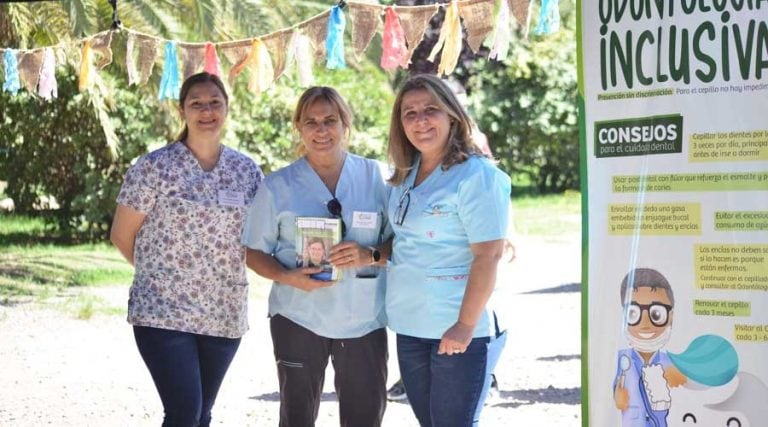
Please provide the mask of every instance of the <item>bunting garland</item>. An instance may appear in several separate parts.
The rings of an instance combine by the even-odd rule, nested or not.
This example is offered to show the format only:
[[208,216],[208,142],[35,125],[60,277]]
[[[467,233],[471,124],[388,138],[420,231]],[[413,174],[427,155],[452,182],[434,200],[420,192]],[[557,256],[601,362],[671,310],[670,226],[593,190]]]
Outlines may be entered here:
[[[231,85],[244,68],[249,68],[248,89],[255,94],[269,89],[291,64],[295,63],[299,84],[305,86],[315,83],[312,68],[315,60],[324,60],[328,69],[337,69],[346,67],[344,41],[346,26],[345,7],[349,14],[352,46],[355,57],[361,57],[376,34],[382,35],[381,67],[387,70],[408,67],[415,50],[423,38],[430,21],[442,6],[446,12],[438,41],[430,53],[429,60],[433,62],[439,53],[438,74],[449,74],[455,69],[463,43],[462,24],[466,30],[468,45],[475,53],[492,32],[490,59],[502,60],[507,56],[511,35],[511,16],[516,20],[522,34],[527,34],[530,16],[530,0],[454,0],[449,3],[418,6],[387,6],[356,1],[340,2],[325,11],[291,27],[250,39],[216,43],[191,43],[166,40],[123,27],[102,32],[72,43],[80,46],[79,91],[87,90],[95,72],[112,63],[112,37],[118,31],[126,33],[126,68],[128,85],[146,84],[151,76],[162,42],[164,46],[162,75],[158,98],[163,99],[178,99],[180,80],[202,70],[220,76],[224,75],[219,51],[229,64],[228,80]],[[0,49],[3,56],[3,90],[15,95],[22,86],[30,92],[49,100],[57,96],[57,85],[55,77],[56,52],[61,45],[29,50]],[[559,26],[558,0],[542,0],[542,12],[536,30],[537,34],[556,31]],[[494,6],[497,1],[501,3],[496,20],[492,19]]]

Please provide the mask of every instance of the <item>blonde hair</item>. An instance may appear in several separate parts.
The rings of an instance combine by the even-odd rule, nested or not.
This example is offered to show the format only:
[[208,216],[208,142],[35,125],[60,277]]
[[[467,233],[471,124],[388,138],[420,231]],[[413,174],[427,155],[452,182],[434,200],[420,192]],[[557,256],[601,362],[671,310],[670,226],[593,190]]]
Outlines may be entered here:
[[399,90],[395,100],[391,116],[388,146],[388,156],[395,169],[388,182],[394,185],[398,185],[402,183],[412,168],[418,151],[408,139],[403,128],[401,116],[402,111],[401,106],[404,95],[409,92],[416,90],[425,90],[434,98],[439,108],[449,116],[451,121],[447,150],[443,158],[441,167],[445,170],[456,164],[464,162],[472,155],[484,156],[472,141],[471,135],[472,129],[472,121],[461,104],[448,86],[442,80],[435,76],[426,74],[418,74],[407,79]]
[[317,102],[326,102],[334,106],[338,112],[343,126],[345,130],[345,140],[341,142],[345,148],[351,135],[351,131],[353,122],[353,115],[351,109],[342,96],[334,88],[323,86],[317,86],[309,88],[303,92],[296,105],[292,119],[292,123],[293,129],[297,136],[296,140],[295,151],[297,157],[303,156],[306,152],[301,136],[301,120],[308,108]]

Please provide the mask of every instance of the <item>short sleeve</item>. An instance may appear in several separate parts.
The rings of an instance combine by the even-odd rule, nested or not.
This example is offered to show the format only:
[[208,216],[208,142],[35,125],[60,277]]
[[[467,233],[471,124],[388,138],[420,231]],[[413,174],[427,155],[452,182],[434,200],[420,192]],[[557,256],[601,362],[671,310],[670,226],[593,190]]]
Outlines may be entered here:
[[262,185],[264,179],[264,175],[261,169],[258,165],[251,161],[252,168],[250,176],[249,194],[250,198],[249,199],[248,206],[253,206],[256,201],[256,197]]
[[152,184],[156,173],[154,169],[153,164],[147,157],[141,157],[135,165],[130,168],[126,174],[124,181],[117,199],[117,202],[144,214],[148,214],[154,206],[157,199],[158,189]]
[[278,221],[274,198],[272,193],[266,181],[263,181],[256,192],[253,201],[248,209],[242,237],[242,244],[249,248],[261,251],[268,254],[272,254],[277,246],[278,238]]
[[511,183],[510,178],[503,172],[489,163],[481,163],[480,167],[472,169],[470,175],[459,185],[458,198],[458,209],[459,217],[465,229],[470,243],[477,243],[506,238],[509,214]]

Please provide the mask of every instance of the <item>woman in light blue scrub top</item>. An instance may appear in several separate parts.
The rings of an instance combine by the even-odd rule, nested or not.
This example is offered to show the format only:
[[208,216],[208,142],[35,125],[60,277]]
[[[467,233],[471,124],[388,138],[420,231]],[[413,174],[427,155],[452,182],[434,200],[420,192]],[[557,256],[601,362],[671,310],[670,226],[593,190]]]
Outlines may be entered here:
[[[247,248],[247,264],[260,275],[274,281],[269,298],[270,325],[280,387],[280,426],[314,426],[322,393],[325,370],[330,357],[334,367],[341,425],[376,426],[381,424],[386,403],[387,347],[384,306],[385,262],[390,253],[391,233],[385,212],[389,189],[382,176],[378,162],[347,153],[346,144],[352,124],[352,116],[349,106],[333,88],[313,87],[304,92],[298,102],[293,118],[293,126],[299,137],[300,159],[266,177],[248,213],[242,242]],[[319,267],[297,267],[296,238],[296,217],[339,217],[342,221],[342,242],[328,249],[327,260],[342,271],[342,278],[335,282],[318,280]]]
[[491,371],[498,356],[489,351],[499,334],[494,314],[486,305],[495,286],[497,265],[503,253],[507,227],[510,191],[510,179],[476,148],[471,139],[471,120],[446,84],[434,76],[418,75],[408,79],[398,93],[392,113],[388,151],[396,170],[389,181],[394,187],[391,193],[388,210],[395,236],[387,275],[386,310],[390,328],[397,333],[398,360],[405,389],[415,415],[422,426],[469,426],[477,424]]

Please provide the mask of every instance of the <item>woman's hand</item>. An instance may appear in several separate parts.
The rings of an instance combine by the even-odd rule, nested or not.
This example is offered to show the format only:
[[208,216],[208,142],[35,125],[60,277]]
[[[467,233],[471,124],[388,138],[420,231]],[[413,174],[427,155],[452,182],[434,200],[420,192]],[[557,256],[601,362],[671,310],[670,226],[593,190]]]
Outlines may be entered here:
[[474,327],[461,322],[457,322],[452,326],[442,335],[437,354],[445,354],[449,356],[465,352],[473,337]]
[[282,282],[288,284],[304,291],[309,292],[322,288],[334,285],[336,281],[322,281],[311,278],[310,275],[323,271],[323,269],[318,267],[304,267],[287,271],[284,273]]
[[346,268],[361,267],[370,265],[372,261],[371,249],[365,247],[361,247],[357,242],[351,241],[344,241],[331,248],[330,255],[328,259],[335,267]]
[[246,248],[246,262],[247,266],[263,277],[309,292],[313,291],[317,289],[334,285],[337,282],[331,281],[324,281],[312,279],[310,275],[321,272],[324,269],[316,267],[306,267],[289,270],[282,265],[271,255],[256,249]]

